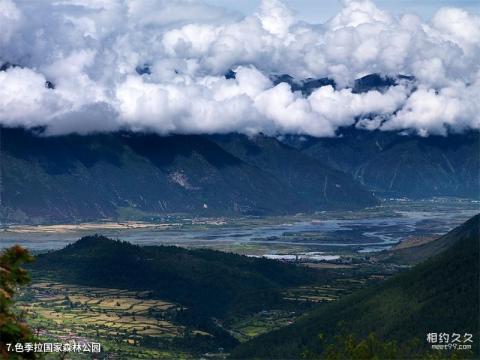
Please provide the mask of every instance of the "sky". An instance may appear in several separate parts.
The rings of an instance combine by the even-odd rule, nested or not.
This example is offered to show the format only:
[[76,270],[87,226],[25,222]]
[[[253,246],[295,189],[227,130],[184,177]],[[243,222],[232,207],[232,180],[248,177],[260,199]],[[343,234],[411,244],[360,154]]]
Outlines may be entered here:
[[[427,21],[440,7],[452,6],[450,7],[459,7],[474,12],[480,13],[480,1],[476,0],[377,0],[375,2],[379,8],[384,9],[394,14],[399,14],[407,12],[417,14]],[[294,10],[299,18],[305,21],[316,23],[324,22],[335,15],[341,8],[341,2],[338,0],[286,0],[285,3]],[[230,0],[208,0],[207,2],[211,4],[231,9],[246,15],[255,12],[262,0],[244,0],[240,1]]]
[[[212,0],[208,3],[197,0],[49,0],[0,0],[0,68],[0,124],[8,127],[45,128],[48,135],[126,130],[156,132],[160,134],[203,134],[237,132],[246,134],[335,136],[339,128],[353,125],[364,129],[413,133],[421,136],[442,135],[480,128],[480,16],[473,2],[344,0],[340,2],[301,0],[273,0],[230,2],[225,6],[225,0]],[[400,80],[386,91],[351,92],[355,79],[374,73],[395,78],[399,75],[412,75],[413,81]],[[299,82],[308,78],[330,78],[337,86],[322,86],[307,96],[294,90],[286,83],[275,84],[272,79],[273,74],[289,74]],[[232,69],[237,77],[228,79],[223,75]]]

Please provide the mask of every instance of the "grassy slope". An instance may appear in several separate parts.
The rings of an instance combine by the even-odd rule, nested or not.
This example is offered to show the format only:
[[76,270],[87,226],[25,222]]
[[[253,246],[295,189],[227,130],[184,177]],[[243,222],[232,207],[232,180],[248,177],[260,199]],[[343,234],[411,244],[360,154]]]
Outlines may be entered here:
[[[383,340],[397,340],[400,346],[414,339],[419,341],[419,352],[426,346],[425,337],[428,332],[473,333],[478,340],[479,332],[478,316],[479,312],[479,218],[478,214],[463,227],[469,230],[461,232],[456,241],[448,250],[404,273],[398,275],[377,286],[367,289],[329,305],[320,307],[291,326],[262,336],[239,346],[234,353],[235,358],[298,358],[303,351],[307,349],[315,353],[320,353],[324,350],[319,340],[319,334],[324,334],[332,342],[335,335],[352,334],[358,337],[364,337],[373,332]],[[456,230],[449,235],[454,235]]]

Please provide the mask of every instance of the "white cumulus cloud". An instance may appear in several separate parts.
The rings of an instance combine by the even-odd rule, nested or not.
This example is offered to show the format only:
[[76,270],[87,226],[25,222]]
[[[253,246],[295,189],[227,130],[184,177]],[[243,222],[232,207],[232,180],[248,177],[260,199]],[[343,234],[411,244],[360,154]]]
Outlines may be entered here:
[[[161,133],[223,133],[230,132],[280,134],[284,133],[334,136],[339,127],[355,125],[363,128],[415,132],[423,136],[480,128],[480,16],[457,8],[442,8],[427,22],[412,14],[394,16],[380,9],[371,0],[344,0],[342,10],[325,24],[310,24],[296,19],[294,13],[278,0],[264,0],[257,11],[247,17],[195,0],[160,1],[142,0],[131,2],[116,0],[33,1],[25,0],[0,0],[0,66],[4,65],[0,75],[0,123],[6,126],[44,126],[49,134],[84,133],[122,129],[155,131]],[[394,77],[401,75],[414,76],[414,81],[400,81],[384,91],[352,92],[355,79],[373,73]],[[287,82],[274,85],[271,74],[288,74],[299,80],[309,78],[331,78],[338,86],[324,86],[306,94],[293,90]],[[224,78],[229,69],[236,71],[235,78]],[[55,86],[46,86],[47,81]]]

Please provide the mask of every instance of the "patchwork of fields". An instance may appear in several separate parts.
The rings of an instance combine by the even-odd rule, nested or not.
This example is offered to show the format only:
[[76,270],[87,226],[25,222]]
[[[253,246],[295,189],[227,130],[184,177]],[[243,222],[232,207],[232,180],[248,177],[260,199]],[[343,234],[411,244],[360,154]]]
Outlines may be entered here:
[[[190,336],[212,336],[207,332],[178,324],[176,320],[178,313],[187,310],[184,306],[167,301],[152,298],[152,293],[145,291],[138,292],[119,289],[78,286],[44,279],[36,279],[30,286],[23,288],[18,298],[17,309],[36,332],[37,337],[42,341],[77,342],[100,342],[104,351],[115,349],[115,354],[129,358],[147,359],[156,358],[193,358],[194,354],[180,350],[173,340]],[[358,281],[337,279],[334,285],[316,286],[304,286],[285,290],[283,297],[293,305],[289,309],[267,309],[245,317],[233,319],[223,324],[218,320],[217,325],[228,331],[238,341],[243,342],[265,333],[291,324],[304,312],[305,306],[301,304],[307,302],[314,303],[334,301],[363,285],[366,280]],[[221,348],[219,353],[209,355],[222,357]],[[88,355],[74,354],[80,358]]]
[[[136,358],[148,358],[152,356],[156,358],[168,358],[189,357],[188,354],[170,353],[166,351],[155,351],[152,346],[144,346],[146,342],[151,343],[156,340],[164,342],[176,337],[184,335],[185,327],[173,324],[170,320],[177,311],[183,311],[183,307],[166,301],[151,299],[149,292],[135,292],[117,289],[85,287],[46,281],[38,281],[24,289],[19,297],[18,308],[42,340],[61,341],[97,341],[101,343],[104,349],[115,348],[117,353],[120,345],[120,354],[134,353]],[[199,336],[210,336],[206,333],[199,331],[194,333]]]

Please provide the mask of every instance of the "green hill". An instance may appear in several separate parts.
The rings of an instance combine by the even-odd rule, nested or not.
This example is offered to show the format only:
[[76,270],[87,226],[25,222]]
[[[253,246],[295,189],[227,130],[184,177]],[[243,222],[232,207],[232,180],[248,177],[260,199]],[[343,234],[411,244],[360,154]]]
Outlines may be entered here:
[[479,310],[479,250],[480,232],[479,227],[480,217],[477,215],[459,228],[449,233],[451,246],[440,254],[416,266],[410,270],[395,276],[377,286],[371,287],[328,305],[323,306],[303,317],[293,325],[259,337],[239,346],[233,354],[233,358],[295,359],[306,353],[314,357],[322,356],[330,343],[344,344],[338,337],[345,339],[350,335],[360,340],[373,333],[382,341],[396,341],[398,349],[398,358],[411,358],[428,350],[427,333],[472,333],[474,340],[474,353],[458,352],[459,358],[474,357],[478,352],[479,326],[478,318]]
[[318,272],[302,267],[267,259],[250,257],[210,250],[191,250],[170,246],[137,246],[126,242],[116,241],[100,236],[85,237],[61,250],[39,255],[31,268],[36,276],[48,277],[60,281],[83,285],[135,290],[145,290],[152,291],[156,297],[177,302],[187,307],[198,316],[224,316],[228,313],[235,313],[261,310],[265,306],[281,301],[280,292],[282,288],[312,282],[319,279]]

